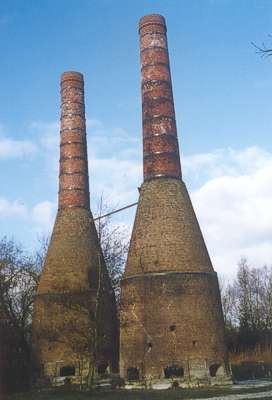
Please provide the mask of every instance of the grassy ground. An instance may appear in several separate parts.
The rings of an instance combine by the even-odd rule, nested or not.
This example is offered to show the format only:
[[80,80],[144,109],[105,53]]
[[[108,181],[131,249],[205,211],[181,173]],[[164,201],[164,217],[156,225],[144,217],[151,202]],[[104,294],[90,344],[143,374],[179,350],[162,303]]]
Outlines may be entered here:
[[[88,392],[68,391],[63,389],[15,394],[7,396],[6,400],[89,400],[160,400],[175,400],[201,398],[203,399],[222,395],[235,394],[244,394],[246,400],[246,393],[258,393],[272,390],[272,384],[265,387],[259,387],[248,389],[237,389],[213,387],[209,388],[193,389],[159,390],[148,390],[144,391],[140,390],[134,390],[94,391]],[[271,397],[263,397],[262,400],[271,399]]]

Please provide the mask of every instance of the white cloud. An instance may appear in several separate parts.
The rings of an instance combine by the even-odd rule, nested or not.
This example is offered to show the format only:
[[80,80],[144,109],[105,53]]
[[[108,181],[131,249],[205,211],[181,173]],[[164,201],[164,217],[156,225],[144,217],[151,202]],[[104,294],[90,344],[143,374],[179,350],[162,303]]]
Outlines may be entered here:
[[19,200],[10,201],[4,198],[0,198],[0,218],[15,217],[25,218],[27,215],[27,209],[25,205]]
[[60,138],[59,131],[60,127],[59,126],[59,122],[55,121],[50,122],[34,121],[29,125],[31,132],[35,134],[33,135],[35,136],[40,147],[44,150],[52,152],[58,152],[59,150],[59,146]]
[[55,204],[47,200],[39,203],[35,205],[31,211],[31,218],[37,228],[47,232],[49,232],[52,228],[54,220],[55,208]]
[[206,181],[212,178],[227,175],[238,176],[244,174],[253,172],[270,162],[272,156],[270,152],[256,146],[252,146],[238,151],[232,148],[218,149],[208,153],[203,153],[182,157],[182,166],[186,175],[188,175],[188,178],[194,182]]
[[[236,271],[237,263],[242,256],[247,257],[252,264],[259,266],[272,263],[272,248],[271,243],[272,221],[272,209],[271,205],[272,197],[272,154],[255,147],[237,151],[231,149],[216,151],[214,158],[210,157],[211,162],[206,163],[207,158],[198,156],[197,163],[200,159],[205,160],[207,168],[206,172],[211,178],[190,194],[215,268],[218,272],[231,276]],[[203,166],[203,161],[196,173],[202,174],[201,170]]]
[[59,151],[60,139],[60,135],[59,131],[60,129],[59,122],[55,121],[50,122],[34,121],[29,125],[30,132],[36,139],[40,154],[42,163],[40,164],[48,179],[48,182],[53,183],[57,188],[58,171]]
[[121,206],[138,200],[138,193],[137,186],[141,185],[142,179],[141,144],[140,139],[137,135],[130,134],[121,127],[109,128],[105,127],[102,123],[95,120],[88,132],[88,145],[91,197],[103,195],[112,206]]
[[5,137],[1,137],[0,140],[0,159],[4,159],[15,158],[23,157],[31,155],[37,152],[37,146],[32,142],[28,140],[15,140],[11,138]]
[[17,224],[21,224],[23,222],[28,224],[29,228],[33,230],[36,233],[43,234],[47,234],[51,232],[53,225],[55,214],[56,205],[54,203],[47,200],[38,203],[32,207],[29,207],[20,200],[16,200],[12,201],[6,199],[2,197],[0,200],[0,220],[8,220]]
[[89,119],[87,118],[86,120],[86,124],[87,130],[92,129],[102,128],[103,126],[102,122],[97,119]]
[[[272,257],[271,235],[272,229],[272,153],[256,146],[238,150],[230,148],[219,149],[206,153],[183,156],[181,161],[184,174],[184,180],[190,189],[192,199],[215,269],[229,276],[234,274],[238,262],[241,256],[247,257],[252,265],[258,266],[271,263]],[[109,205],[116,207],[126,205],[138,200],[137,188],[142,182],[142,149],[140,135],[132,134],[119,127],[109,129],[97,120],[87,120],[90,187],[92,206],[102,193]],[[54,121],[50,123],[32,122],[30,131],[36,139],[36,145],[27,140],[17,141],[3,138],[4,131],[0,124],[0,157],[18,157],[39,151],[46,171],[46,176],[54,178],[54,185],[57,185],[59,149],[59,123]],[[17,201],[9,201],[3,198],[0,201],[0,217],[28,218],[30,225],[34,231],[47,232],[52,228],[56,205],[48,199],[37,204],[33,207],[28,207]],[[132,218],[134,211],[129,213],[118,214],[118,223],[128,224]]]
[[[109,203],[114,205],[118,204],[122,205],[135,201],[138,197],[137,187],[142,181],[141,143],[138,135],[132,135],[122,128],[118,127],[108,128],[104,126],[102,122],[96,119],[87,119],[87,132],[89,163],[90,186],[91,198],[96,198],[103,194],[107,198]],[[53,121],[48,123],[39,121],[35,121],[30,124],[30,128],[40,146],[40,150],[44,157],[46,171],[48,176],[53,180],[55,185],[58,175],[59,143],[59,122]]]
[[100,159],[90,159],[89,162],[91,172],[90,183],[90,192],[99,195],[103,193],[104,196],[109,199],[110,204],[117,205],[125,205],[132,202],[137,201],[138,195],[137,187],[141,182],[141,165],[138,161],[128,160],[119,160],[116,158]]

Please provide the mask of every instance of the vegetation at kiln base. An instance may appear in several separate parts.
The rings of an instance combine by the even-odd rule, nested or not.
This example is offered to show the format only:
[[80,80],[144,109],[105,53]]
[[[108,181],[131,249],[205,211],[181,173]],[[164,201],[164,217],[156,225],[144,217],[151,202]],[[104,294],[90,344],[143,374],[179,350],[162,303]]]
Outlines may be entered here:
[[229,394],[244,394],[246,399],[248,393],[260,393],[264,392],[264,396],[263,399],[265,399],[265,392],[272,391],[272,384],[268,386],[252,388],[238,389],[234,389],[223,387],[214,387],[194,389],[157,390],[128,390],[102,391],[95,390],[87,392],[79,392],[75,390],[69,390],[62,389],[46,391],[23,393],[15,394],[8,396],[6,400],[89,400],[87,399],[96,400],[164,400],[166,399],[171,400],[192,399],[203,398],[203,399],[223,395],[227,396]]
[[[120,297],[120,283],[122,276],[127,255],[129,242],[128,241],[129,236],[126,229],[122,229],[120,226],[111,224],[110,216],[105,218],[97,219],[95,223],[104,258],[110,278],[112,286],[115,292],[117,303],[119,305]],[[96,216],[100,216],[111,213],[113,209],[106,204],[102,195],[96,207]]]
[[239,328],[240,335],[235,342],[230,343],[230,349],[235,352],[249,348],[263,341],[264,346],[270,344],[271,350],[272,328],[272,268],[265,266],[261,268],[251,268],[248,264],[246,259],[242,259],[239,264],[237,275],[236,279],[231,283],[222,287],[222,303],[226,325],[229,331],[236,330]]
[[[239,266],[236,279],[227,285],[222,285],[222,303],[226,328],[228,349],[233,354],[232,358],[239,362],[239,354],[247,354],[247,358],[253,363],[259,360],[260,358],[264,361],[271,366],[267,370],[267,375],[271,375],[272,369],[272,360],[271,356],[272,344],[272,268],[265,266],[261,268],[253,268],[248,265],[246,259],[241,259]],[[247,376],[245,367],[243,370],[242,375],[237,378],[255,378],[261,375],[262,371],[265,372],[265,367],[260,368],[256,365],[256,371],[255,376]]]
[[[28,254],[15,240],[4,237],[0,240],[0,344],[0,370],[5,372],[2,383],[0,373],[0,393],[3,385],[9,390],[23,390],[30,386],[31,380],[31,331],[33,303],[49,241],[48,238],[40,240],[39,249],[33,254]],[[97,229],[100,242],[109,274],[118,304],[120,294],[120,283],[128,246],[128,235],[125,230],[111,224],[110,217],[97,221]],[[101,198],[95,214],[99,216],[111,211]],[[5,363],[5,368],[1,367]]]
[[2,386],[11,387],[26,388],[29,380],[31,360],[31,327],[33,306],[33,302],[44,256],[45,247],[43,243],[40,249],[33,255],[29,255],[24,252],[22,248],[13,241],[3,237],[0,241],[0,341],[1,345],[0,350],[0,354],[1,370],[6,372],[3,378]]
[[[271,357],[272,345],[272,268],[265,266],[261,268],[250,267],[245,259],[242,259],[239,264],[238,272],[235,280],[231,283],[221,285],[222,301],[227,334],[227,343],[231,354],[231,358],[235,360],[233,367],[234,376],[239,379],[250,379],[271,376],[272,370],[272,361]],[[0,241],[0,338],[2,351],[6,349],[6,354],[0,354],[0,358],[6,357],[5,384],[15,390],[27,389],[31,380],[31,324],[33,301],[48,243],[48,239],[41,241],[38,251],[31,255],[28,254],[14,241],[3,237]],[[128,234],[119,227],[111,224],[109,218],[97,220],[97,231],[111,280],[118,302],[120,295],[120,282],[126,257],[128,245]],[[101,199],[94,215],[102,215],[108,213],[109,209]],[[243,363],[241,359],[246,357],[251,363]]]

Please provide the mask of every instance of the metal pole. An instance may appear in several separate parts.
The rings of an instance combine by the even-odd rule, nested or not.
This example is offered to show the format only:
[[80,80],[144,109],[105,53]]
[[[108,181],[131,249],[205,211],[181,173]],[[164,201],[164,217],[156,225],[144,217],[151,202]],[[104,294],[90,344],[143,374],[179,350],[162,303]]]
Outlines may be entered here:
[[97,217],[92,220],[96,221],[111,215],[119,212],[129,208],[137,205],[138,203],[139,202],[134,202],[136,203],[133,203],[129,205],[113,211],[98,217]]

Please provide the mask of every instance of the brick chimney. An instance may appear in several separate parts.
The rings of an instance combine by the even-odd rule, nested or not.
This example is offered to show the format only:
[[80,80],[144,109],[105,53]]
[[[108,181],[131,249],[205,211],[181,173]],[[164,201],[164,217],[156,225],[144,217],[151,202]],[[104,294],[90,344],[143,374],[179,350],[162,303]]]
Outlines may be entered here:
[[139,26],[141,59],[141,79],[142,103],[144,166],[144,180],[162,177],[166,177],[181,178],[181,171],[178,142],[172,88],[168,50],[166,32],[166,26],[164,17],[155,14],[141,18]]
[[84,101],[84,88],[83,75],[78,72],[65,72],[61,77],[61,133],[60,154],[59,207],[43,268],[34,304],[33,327],[33,347],[37,362],[37,367],[43,384],[50,382],[54,385],[63,380],[68,374],[71,383],[87,382],[91,359],[95,377],[99,378],[101,371],[109,370],[115,373],[118,368],[118,332],[115,297],[113,292],[90,209],[87,152]]
[[89,194],[88,163],[87,158],[86,128],[85,119],[84,90],[84,86],[83,75],[78,72],[64,72],[61,77],[61,132],[60,155],[59,197],[59,209],[79,207],[89,209],[90,205]]
[[154,387],[163,383],[164,387],[170,387],[173,379],[183,385],[193,385],[230,382],[230,373],[224,337],[224,324],[217,275],[213,268],[187,189],[181,178],[181,170],[166,35],[166,25],[163,16],[154,14],[142,17],[140,22],[143,128],[143,149],[144,181],[141,186],[140,195],[125,270],[121,284],[120,347],[120,372],[122,377],[140,387],[145,382]]

